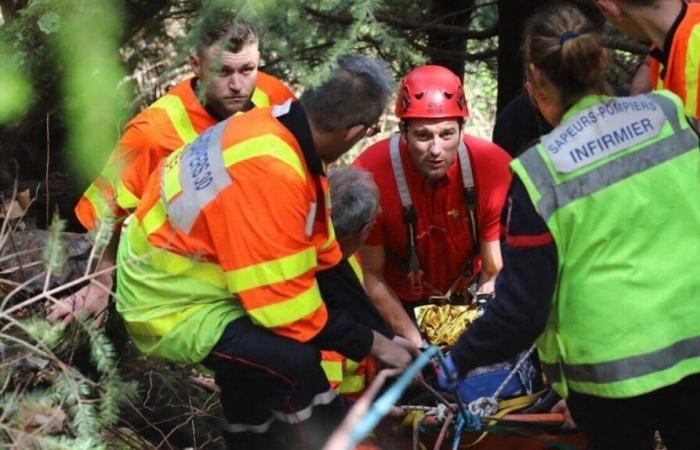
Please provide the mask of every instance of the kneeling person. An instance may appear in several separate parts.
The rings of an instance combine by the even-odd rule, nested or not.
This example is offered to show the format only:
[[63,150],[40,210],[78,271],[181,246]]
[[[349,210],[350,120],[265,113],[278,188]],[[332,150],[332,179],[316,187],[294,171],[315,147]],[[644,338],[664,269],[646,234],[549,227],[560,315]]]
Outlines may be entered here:
[[[357,277],[347,277],[348,283],[341,286],[335,285],[328,288],[349,290],[355,293],[353,300],[357,302],[369,302],[364,291],[364,278],[358,257],[356,253],[370,232],[379,209],[379,193],[376,185],[368,172],[352,167],[341,170],[332,170],[328,177],[330,186],[332,202],[331,214],[337,240],[348,266],[345,270],[352,270]],[[370,357],[358,362],[347,358],[338,352],[330,351],[323,351],[321,364],[332,387],[340,394],[354,398],[360,395],[377,372],[376,361]],[[361,319],[378,321],[373,328],[381,329],[384,325],[382,320],[370,305],[347,305],[347,310],[353,310],[352,306],[357,306],[359,310],[370,311],[369,316]],[[387,327],[386,333],[391,334]]]
[[392,367],[406,368],[412,357],[405,349],[336,308],[335,304],[352,302],[326,298],[319,287],[318,277],[344,279],[344,272],[338,269],[342,256],[333,234],[324,164],[334,162],[368,132],[367,119],[378,120],[390,93],[391,80],[384,66],[359,56],[343,57],[328,81],[306,90],[299,100],[229,118],[210,129],[191,144],[167,157],[149,180],[144,196],[120,243],[118,255],[118,309],[136,346],[145,353],[182,363],[203,362],[215,371],[227,427],[226,439],[229,449],[317,448],[346,412],[321,370],[319,349],[334,350],[357,361],[371,354]]

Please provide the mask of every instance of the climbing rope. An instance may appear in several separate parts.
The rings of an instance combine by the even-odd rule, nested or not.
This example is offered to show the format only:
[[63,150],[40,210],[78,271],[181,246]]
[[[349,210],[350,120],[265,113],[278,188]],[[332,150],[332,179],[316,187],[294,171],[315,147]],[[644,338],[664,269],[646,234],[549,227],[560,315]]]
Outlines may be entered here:
[[508,375],[496,390],[492,396],[488,397],[481,397],[469,403],[469,410],[475,415],[479,417],[487,417],[494,416],[499,410],[499,399],[501,394],[511,380],[518,372],[522,366],[529,358],[535,349],[533,344],[527,352],[522,355]]
[[[499,402],[498,397],[510,381],[534,350],[534,346],[521,357],[512,370],[491,397],[483,397],[467,405],[462,399],[459,390],[455,388],[456,407],[447,403],[443,396],[431,389],[427,390],[436,397],[439,406],[404,405],[399,408],[410,413],[404,422],[412,427],[414,448],[423,448],[418,438],[427,417],[435,416],[435,423],[442,424],[441,435],[445,435],[450,422],[454,421],[454,436],[452,448],[458,450],[463,433],[482,431],[483,426],[481,420],[486,418],[491,421],[504,415],[509,412],[526,406],[535,400],[540,394]],[[431,346],[419,356],[385,393],[380,396],[367,408],[366,413],[361,412],[355,415],[355,420],[347,423],[347,432],[339,432],[338,436],[332,437],[333,445],[329,442],[325,448],[355,448],[378,424],[389,412],[423,368],[436,357],[443,369],[448,373],[445,357],[438,347]],[[374,393],[366,399],[364,394],[357,403],[368,403],[374,397]],[[376,391],[380,388],[374,382],[368,391]],[[487,433],[482,433],[481,437],[469,445],[476,445]]]

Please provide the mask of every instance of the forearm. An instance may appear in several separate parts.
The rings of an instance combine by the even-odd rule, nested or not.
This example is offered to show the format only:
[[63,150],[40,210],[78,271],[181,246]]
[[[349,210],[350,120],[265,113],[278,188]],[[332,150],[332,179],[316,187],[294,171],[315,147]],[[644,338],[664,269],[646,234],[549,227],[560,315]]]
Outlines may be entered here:
[[460,339],[452,351],[452,357],[459,371],[464,373],[474,367],[503,360],[529,347],[545,328],[556,284],[558,267],[556,246],[546,225],[534,209],[521,182],[515,178],[511,191],[511,202],[503,224],[507,231],[503,252],[504,266],[496,280],[496,298],[487,303],[484,315],[477,320]]
[[113,269],[116,264],[116,258],[120,237],[120,231],[118,225],[109,241],[109,242],[105,248],[97,264],[96,264],[94,272],[99,272],[108,271],[100,274],[94,277],[95,280],[108,285],[111,287],[114,273],[113,271],[107,269]]
[[[529,347],[544,330],[550,307],[555,281],[556,272],[548,270],[547,266],[551,260],[551,253],[543,249],[540,254],[522,258],[516,269],[510,261],[496,281],[496,298],[487,303],[485,314],[476,321],[460,339],[453,350],[453,358],[459,370],[463,373],[475,367],[502,361]],[[545,265],[544,269],[533,269],[533,267]]]
[[500,271],[503,265],[500,244],[497,240],[495,241],[488,241],[481,244],[480,254],[482,261],[482,268],[479,279],[479,284],[482,285],[494,280]]
[[328,308],[345,311],[356,321],[392,339],[393,334],[387,324],[369,299],[367,293],[348,263],[345,259],[332,268],[316,273],[316,277],[322,297]]
[[367,290],[369,297],[383,319],[396,334],[416,343],[421,341],[420,335],[415,324],[406,311],[399,300],[383,279],[379,278],[375,275],[367,274],[366,279]]

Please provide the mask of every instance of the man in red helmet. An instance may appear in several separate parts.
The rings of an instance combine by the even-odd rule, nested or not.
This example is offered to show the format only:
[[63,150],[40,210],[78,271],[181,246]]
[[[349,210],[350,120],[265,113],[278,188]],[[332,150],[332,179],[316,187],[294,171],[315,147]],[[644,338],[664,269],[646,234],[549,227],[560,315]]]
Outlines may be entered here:
[[383,317],[396,333],[420,346],[421,338],[417,328],[407,311],[418,304],[441,299],[453,299],[462,294],[473,280],[477,280],[482,292],[492,289],[494,278],[502,266],[499,242],[499,227],[500,215],[510,183],[509,156],[497,145],[463,133],[463,125],[469,113],[461,80],[449,70],[441,66],[427,65],[412,70],[403,80],[396,103],[396,115],[400,120],[398,133],[367,148],[356,161],[356,165],[372,173],[381,194],[381,212],[360,254],[368,294]]

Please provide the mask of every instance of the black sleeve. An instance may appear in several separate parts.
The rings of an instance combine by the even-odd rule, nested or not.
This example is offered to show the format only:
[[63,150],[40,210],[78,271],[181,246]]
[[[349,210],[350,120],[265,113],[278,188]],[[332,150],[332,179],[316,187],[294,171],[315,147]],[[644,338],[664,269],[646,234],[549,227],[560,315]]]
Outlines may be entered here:
[[551,126],[544,120],[527,93],[523,92],[508,104],[497,117],[494,128],[492,138],[493,142],[501,147],[514,158],[518,156],[530,146],[528,144],[545,134],[551,131]]
[[506,238],[501,241],[504,265],[496,280],[496,296],[489,303],[483,316],[477,320],[459,340],[452,351],[452,358],[461,374],[475,367],[502,361],[528,348],[544,330],[551,305],[557,278],[557,249],[546,225],[532,205],[521,181],[515,176],[512,184],[507,205],[501,221],[507,231]]
[[322,350],[334,350],[351,359],[359,361],[369,355],[373,341],[372,330],[368,327],[359,323],[352,319],[346,311],[330,308],[328,308],[328,320],[326,326],[309,342]]
[[344,260],[340,263],[329,269],[317,272],[316,277],[321,293],[329,312],[329,320],[325,328],[312,341],[321,348],[335,350],[355,360],[361,359],[368,354],[372,343],[372,329],[392,339],[394,335],[379,314],[369,299],[363,287],[348,262]]

